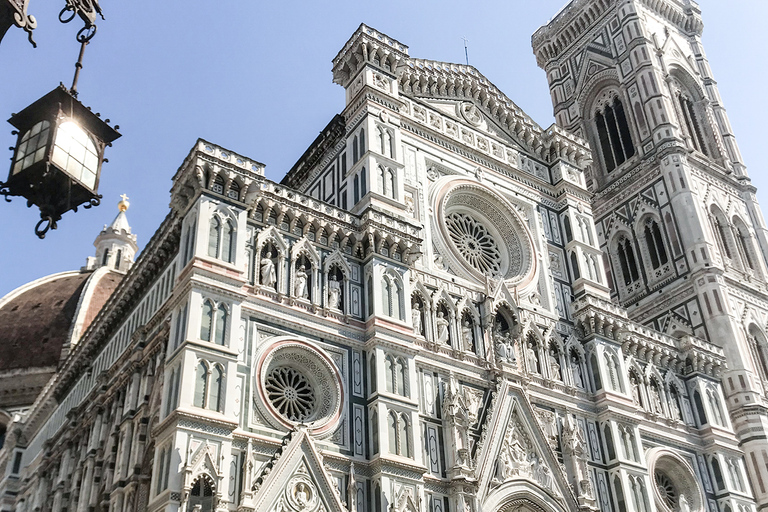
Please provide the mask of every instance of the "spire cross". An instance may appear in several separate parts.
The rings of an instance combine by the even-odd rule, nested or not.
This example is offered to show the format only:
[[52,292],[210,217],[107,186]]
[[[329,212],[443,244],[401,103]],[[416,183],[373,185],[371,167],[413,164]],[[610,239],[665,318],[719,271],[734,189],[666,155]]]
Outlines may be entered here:
[[126,194],[121,194],[120,196],[123,201],[128,201],[129,198],[128,197]]

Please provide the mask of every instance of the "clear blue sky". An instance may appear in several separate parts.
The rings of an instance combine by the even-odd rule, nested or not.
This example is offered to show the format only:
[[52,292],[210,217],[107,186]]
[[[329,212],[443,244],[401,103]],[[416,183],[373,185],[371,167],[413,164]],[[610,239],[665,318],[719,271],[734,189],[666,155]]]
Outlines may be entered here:
[[[168,212],[170,180],[198,136],[267,164],[267,176],[278,182],[325,125],[344,105],[343,89],[332,83],[331,60],[362,21],[409,45],[411,56],[451,62],[464,62],[463,36],[469,40],[469,61],[544,128],[552,124],[552,109],[544,72],[536,66],[529,37],[567,2],[563,0],[520,0],[465,2],[450,0],[417,2],[398,0],[381,3],[344,0],[335,2],[283,1],[160,1],[136,0],[122,2],[101,1],[107,20],[99,22],[99,31],[87,49],[79,88],[81,101],[121,126],[122,136],[107,153],[99,190],[105,196],[100,207],[67,214],[43,242],[32,233],[39,214],[17,197],[11,204],[0,201],[0,296],[29,281],[51,273],[79,268],[94,251],[92,243],[102,226],[115,217],[120,194],[127,193],[132,205],[127,214],[142,248]],[[762,204],[768,206],[768,182],[760,152],[768,109],[765,92],[766,74],[765,20],[768,16],[768,0],[700,0],[705,24],[704,44],[746,162]],[[74,37],[80,21],[64,25],[56,20],[64,0],[30,0],[30,12],[38,18],[37,49],[30,47],[22,30],[11,28],[0,46],[0,117],[6,119],[62,82],[70,86],[78,49]],[[9,125],[0,120],[0,149],[16,144]],[[6,179],[9,161],[3,159],[0,180]]]

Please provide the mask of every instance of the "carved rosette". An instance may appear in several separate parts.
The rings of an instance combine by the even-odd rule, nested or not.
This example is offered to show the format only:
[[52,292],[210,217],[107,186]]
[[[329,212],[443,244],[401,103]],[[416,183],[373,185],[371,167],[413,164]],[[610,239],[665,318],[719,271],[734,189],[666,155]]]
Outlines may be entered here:
[[536,285],[537,263],[532,235],[515,206],[484,184],[469,180],[446,177],[437,181],[431,195],[435,213],[432,217],[433,227],[438,236],[434,238],[438,251],[450,268],[484,282],[488,277],[503,278],[509,286],[515,286],[523,291]]
[[318,347],[308,342],[289,338],[279,338],[267,346],[258,356],[254,397],[255,405],[274,427],[291,429],[300,424],[306,424],[313,435],[320,436],[331,435],[341,420],[344,390],[342,377],[331,357]]

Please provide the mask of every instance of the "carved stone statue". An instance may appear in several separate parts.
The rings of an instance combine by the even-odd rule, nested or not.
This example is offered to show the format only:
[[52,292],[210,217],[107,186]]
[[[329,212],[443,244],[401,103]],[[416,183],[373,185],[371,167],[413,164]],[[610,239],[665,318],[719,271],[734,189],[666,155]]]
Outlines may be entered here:
[[341,291],[340,282],[337,280],[335,275],[331,275],[329,279],[328,300],[328,307],[333,309],[337,309],[340,307]]
[[436,322],[437,330],[437,342],[440,343],[447,344],[449,340],[449,324],[448,320],[444,317],[444,313],[440,310],[437,314]]
[[561,369],[559,362],[558,362],[556,353],[553,351],[548,352],[548,361],[551,377],[552,379],[557,380],[562,380],[560,371]]
[[306,299],[308,297],[307,286],[307,282],[308,276],[305,269],[305,265],[301,265],[297,270],[295,275],[296,281],[295,280],[294,295],[297,297]]
[[473,340],[472,325],[469,320],[465,320],[462,326],[462,335],[463,349],[466,351],[473,351]]
[[538,368],[538,357],[533,343],[529,342],[526,348],[526,357],[529,369],[531,373],[539,373]]
[[571,373],[572,371],[573,382],[576,387],[583,388],[585,387],[583,378],[581,365],[578,356],[575,354],[571,354],[570,363]]
[[271,250],[265,254],[265,255],[261,260],[261,272],[260,276],[262,286],[275,287],[276,281],[276,273],[273,261],[273,256]]
[[680,494],[678,502],[678,508],[680,512],[691,512],[691,508],[684,494]]
[[413,328],[414,332],[418,335],[423,335],[422,320],[422,312],[420,306],[418,302],[415,302],[412,307],[412,318]]

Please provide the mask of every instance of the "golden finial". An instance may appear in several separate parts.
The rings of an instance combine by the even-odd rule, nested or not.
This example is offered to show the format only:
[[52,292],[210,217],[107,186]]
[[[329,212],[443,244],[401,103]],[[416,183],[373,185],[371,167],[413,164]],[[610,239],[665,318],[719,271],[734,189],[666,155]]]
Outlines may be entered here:
[[120,212],[124,212],[129,208],[130,204],[128,200],[128,196],[125,194],[120,195],[121,199],[121,200],[118,204],[118,208]]

